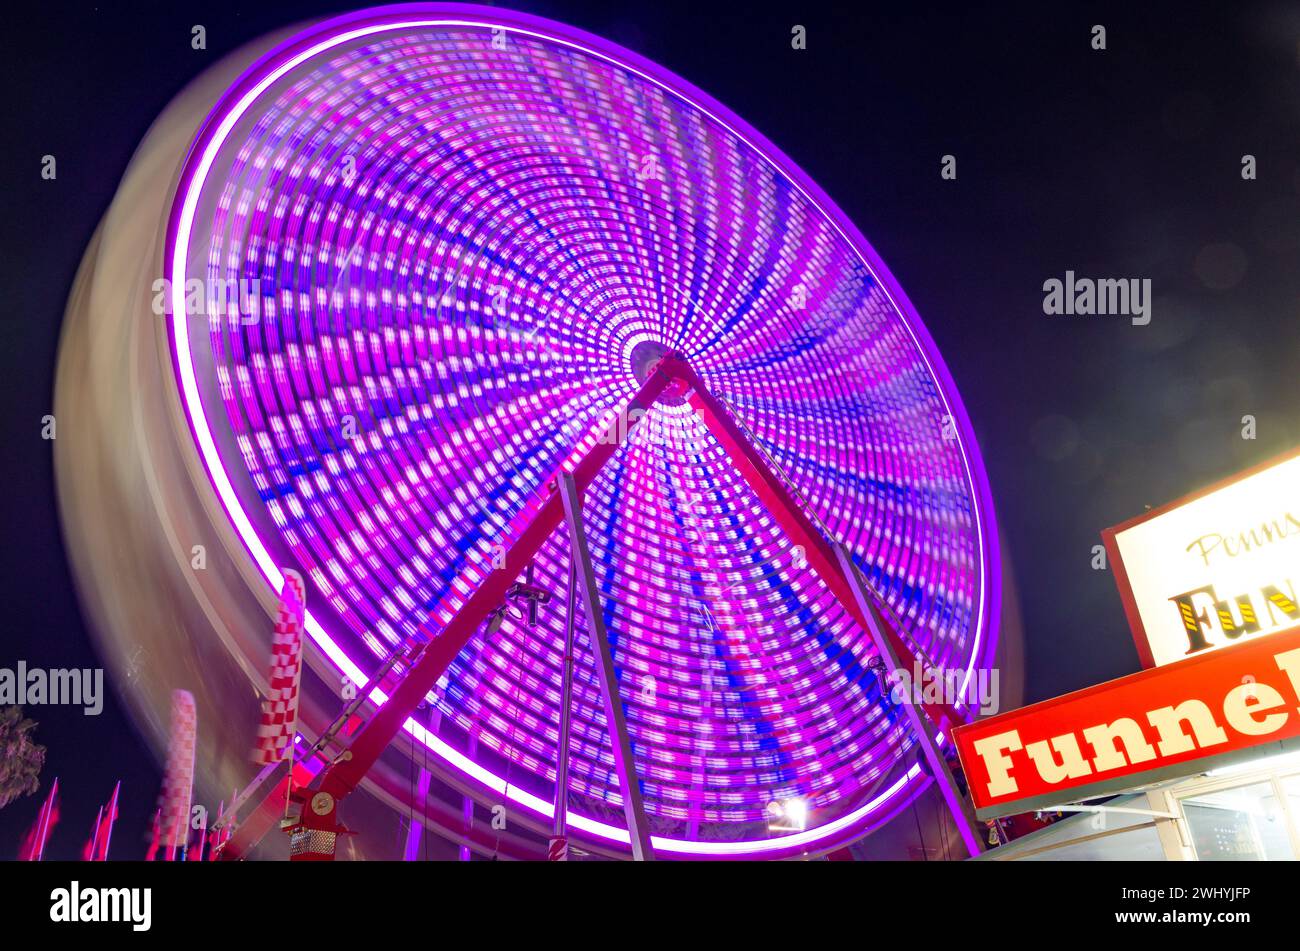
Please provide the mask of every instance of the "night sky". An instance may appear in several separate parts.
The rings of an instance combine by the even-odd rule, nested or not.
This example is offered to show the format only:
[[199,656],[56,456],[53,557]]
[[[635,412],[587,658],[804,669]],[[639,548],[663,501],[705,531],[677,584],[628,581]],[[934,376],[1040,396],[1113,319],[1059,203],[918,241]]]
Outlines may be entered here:
[[[1030,702],[1137,670],[1138,661],[1111,574],[1089,566],[1100,530],[1300,444],[1300,7],[1286,3],[925,5],[656,3],[518,3],[514,5],[608,37],[667,66],[736,110],[804,168],[856,222],[909,294],[949,365],[981,443],[1024,616]],[[99,666],[76,600],[54,500],[51,446],[40,438],[41,417],[50,411],[62,310],[82,253],[142,135],[174,94],[221,56],[270,30],[356,6],[350,4],[210,2],[83,4],[46,2],[6,11],[3,260],[5,306],[0,314],[0,471],[4,527],[0,666]],[[13,858],[51,777],[61,777],[63,817],[48,854],[75,858],[115,780],[123,779],[124,811],[114,841],[114,857],[140,857],[159,782],[159,767],[114,696],[99,717],[60,707],[28,707],[49,750],[42,792],[0,810],[0,858]],[[1151,325],[1136,328],[1125,318],[1044,316],[1042,283],[1071,269],[1080,276],[1151,279],[1154,295]],[[58,157],[58,181],[41,181],[39,160],[47,152]],[[808,27],[808,50],[790,49],[790,27]],[[189,48],[193,24],[207,27],[208,50]],[[957,180],[939,177],[943,154],[957,156]],[[1241,179],[1242,155],[1257,157],[1258,180]],[[1090,48],[1092,25],[1107,27],[1107,50]],[[1240,438],[1246,414],[1256,418],[1257,439]]]

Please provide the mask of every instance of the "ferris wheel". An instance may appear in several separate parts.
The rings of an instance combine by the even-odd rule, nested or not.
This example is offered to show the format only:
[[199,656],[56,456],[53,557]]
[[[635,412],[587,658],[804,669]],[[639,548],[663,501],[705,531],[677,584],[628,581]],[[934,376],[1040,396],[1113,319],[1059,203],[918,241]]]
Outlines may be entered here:
[[[898,813],[932,777],[917,759],[917,729],[877,673],[883,636],[896,663],[956,671],[967,681],[993,661],[999,591],[996,528],[980,456],[952,380],[908,299],[854,225],[780,150],[714,99],[644,58],[582,31],[528,15],[468,5],[413,4],[369,10],[312,25],[271,50],[233,83],[194,136],[170,206],[164,261],[173,382],[208,490],[268,591],[279,591],[286,566],[301,572],[310,593],[306,633],[366,720],[323,765],[302,806],[308,849],[332,853],[341,802],[395,737],[465,794],[600,853],[641,857],[782,857],[834,849]],[[195,286],[206,296],[197,315],[185,296]]]

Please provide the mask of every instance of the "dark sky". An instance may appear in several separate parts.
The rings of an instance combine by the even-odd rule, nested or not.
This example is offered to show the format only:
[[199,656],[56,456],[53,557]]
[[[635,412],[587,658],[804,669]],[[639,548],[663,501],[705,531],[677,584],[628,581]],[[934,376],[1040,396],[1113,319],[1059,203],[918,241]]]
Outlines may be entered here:
[[[977,431],[1019,586],[1027,639],[1028,700],[1037,700],[1134,671],[1139,666],[1112,577],[1088,564],[1102,529],[1300,443],[1300,6],[1284,3],[960,4],[733,4],[657,0],[653,3],[516,3],[521,8],[602,34],[667,66],[732,107],[801,164],[857,223],[908,292],[946,358]],[[50,411],[59,323],[79,257],[148,124],[186,83],[219,57],[271,29],[352,6],[320,3],[173,0],[167,3],[39,3],[6,11],[2,65],[7,85],[3,241],[4,308],[0,313],[0,475],[5,485],[0,666],[97,666],[76,601],[55,510],[50,447],[40,439],[40,418]],[[74,857],[115,780],[122,777],[125,807],[113,854],[137,858],[159,783],[159,768],[114,699],[98,719],[60,708],[32,708],[49,755],[46,776],[63,780],[63,820],[50,847],[55,856]],[[1150,278],[1154,292],[1152,323],[1138,328],[1123,319],[1045,317],[1042,283],[1070,269],[1082,276]],[[35,796],[0,810],[0,858],[12,858],[40,803]],[[791,24],[808,26],[809,49],[790,50]],[[58,181],[40,180],[40,156],[58,157]],[[957,156],[957,181],[940,180],[940,157]],[[190,26],[207,27],[208,50],[190,49]],[[1257,156],[1258,180],[1241,180],[1241,156]],[[1089,48],[1093,24],[1107,27],[1107,50]],[[1257,440],[1239,437],[1245,414],[1257,418]]]

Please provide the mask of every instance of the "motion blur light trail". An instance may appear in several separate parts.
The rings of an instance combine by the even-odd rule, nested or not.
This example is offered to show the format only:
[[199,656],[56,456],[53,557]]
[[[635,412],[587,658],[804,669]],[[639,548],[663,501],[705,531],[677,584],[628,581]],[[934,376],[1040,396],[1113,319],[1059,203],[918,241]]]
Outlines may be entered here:
[[[358,685],[398,646],[433,638],[486,575],[551,476],[600,440],[622,437],[618,410],[636,389],[650,354],[679,350],[773,461],[828,536],[845,543],[933,665],[972,673],[992,663],[1000,592],[992,507],[970,427],[947,372],[911,305],[863,238],[819,189],[762,136],[709,97],[641,57],[585,33],[530,16],[474,6],[416,4],[355,13],[298,32],[243,72],[208,113],[181,169],[158,267],[170,284],[168,338],[197,493],[214,499],[267,592],[280,590],[280,564],[300,567],[312,594],[308,633],[334,666]],[[662,400],[627,437],[586,496],[586,519],[656,851],[671,855],[778,855],[829,847],[885,820],[927,782],[908,754],[912,739],[867,666],[875,650],[766,512],[686,403]],[[488,803],[505,796],[543,818],[553,803],[565,613],[558,597],[533,628],[514,618],[473,638],[428,697],[437,715],[409,728],[441,772]],[[594,666],[579,631],[569,785],[573,834],[597,845],[628,841]],[[557,594],[567,587],[568,537],[556,532],[536,558],[534,583]],[[187,316],[186,292],[206,288],[255,288],[244,304]],[[808,805],[802,832],[768,829],[768,804],[789,799]]]

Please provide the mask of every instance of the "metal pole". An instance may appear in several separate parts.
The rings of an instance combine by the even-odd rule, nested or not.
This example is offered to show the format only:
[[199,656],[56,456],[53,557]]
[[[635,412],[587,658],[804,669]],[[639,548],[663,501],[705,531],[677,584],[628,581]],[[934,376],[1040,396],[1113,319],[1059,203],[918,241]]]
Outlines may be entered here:
[[[462,824],[462,833],[467,841],[473,828],[474,812],[474,800],[467,795],[462,798],[461,814]],[[475,725],[471,732],[468,747],[468,754],[471,760],[476,757],[478,745],[478,714],[476,714]],[[472,861],[472,851],[467,844],[462,844],[458,852],[458,861],[467,862]]]
[[233,825],[235,815],[272,775],[281,770],[287,762],[282,759],[265,765],[248,785],[235,797],[227,814],[229,818],[219,821],[215,828],[223,828],[228,825]]
[[576,623],[577,573],[576,556],[571,553],[569,571],[565,641],[563,646],[559,734],[558,738],[553,836],[558,839],[567,835],[567,812],[571,706],[572,702],[573,654]]
[[[912,697],[905,697],[902,706],[913,734],[922,750],[931,774],[939,788],[970,855],[975,856],[984,852],[984,842],[979,833],[977,823],[961,793],[933,735],[934,728],[925,721],[918,706],[919,699],[914,702]],[[910,678],[913,674],[902,667],[873,599],[869,594],[846,546],[837,543],[836,548],[841,568],[848,581],[861,612],[866,618],[866,628],[889,672],[893,674],[901,672]]]
[[408,831],[402,861],[411,862],[419,860],[419,851],[424,831],[424,808],[431,782],[431,774],[426,768],[421,768],[418,776],[416,796],[421,806],[422,816],[418,820],[412,815]]
[[105,831],[105,838],[102,849],[103,860],[107,862],[113,827],[118,813],[118,800],[121,786],[120,779],[115,787],[109,806],[109,810],[107,818],[108,827]]
[[98,811],[91,842],[91,847],[88,861],[96,861],[100,825],[102,824],[103,810],[102,805]]
[[48,835],[51,815],[58,788],[58,778],[56,777],[46,801],[42,808],[39,832],[33,858],[34,861],[42,861]]
[[596,663],[615,762],[624,802],[624,809],[634,860],[645,861],[654,857],[630,740],[627,730],[617,676],[608,639],[582,516],[582,504],[573,474],[562,473],[558,480],[571,542],[571,558],[577,569],[578,587],[583,599],[589,637]]

